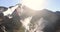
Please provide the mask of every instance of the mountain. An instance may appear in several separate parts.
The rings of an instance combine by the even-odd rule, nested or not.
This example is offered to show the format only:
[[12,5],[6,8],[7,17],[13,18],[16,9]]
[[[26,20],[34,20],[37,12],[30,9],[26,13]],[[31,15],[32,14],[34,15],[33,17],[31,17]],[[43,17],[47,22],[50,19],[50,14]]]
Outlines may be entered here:
[[[32,17],[32,19],[30,20],[30,23],[26,24],[27,25],[30,24],[29,27],[31,29],[33,30],[32,27],[35,29],[34,25],[37,25],[37,24],[40,25],[39,27],[36,27],[40,29],[39,31],[41,31],[42,30],[43,32],[52,32],[58,29],[56,29],[58,26],[60,27],[60,26],[58,25],[60,22],[59,21],[60,21],[60,18],[59,18],[60,16],[57,15],[60,15],[60,12],[58,11],[57,12],[53,12],[47,9],[40,10],[38,11],[38,10],[34,10],[26,6],[25,5],[21,6],[20,4],[16,4],[19,5],[19,7],[15,9],[15,11],[13,12],[11,16],[13,17],[10,22],[10,20],[7,21],[8,23],[6,23],[6,25],[7,26],[6,29],[7,29],[7,31],[13,32],[12,31],[15,31],[16,32],[18,31],[18,32],[25,32],[26,29],[25,29],[26,27],[25,26],[22,26],[24,23],[22,24],[20,20],[24,21],[25,19],[29,17]],[[0,7],[0,11],[5,11],[8,9],[7,7],[3,7],[2,6]],[[10,6],[9,8],[12,8],[13,6]],[[38,24],[38,22],[42,22]],[[41,19],[42,18],[42,20]],[[8,28],[10,28],[8,29]],[[48,28],[46,29],[46,28]],[[27,20],[26,20],[27,21]],[[26,23],[26,22],[25,22]],[[32,24],[32,25],[31,24]],[[31,26],[30,26],[31,25]],[[32,27],[31,27],[32,26]],[[42,28],[42,29],[41,29]],[[30,31],[29,32],[30,32]]]
[[60,15],[60,11],[58,11],[54,12],[58,15]]
[[9,8],[3,6],[0,6],[0,13],[5,11]]
[[[41,21],[42,23],[41,22],[41,27],[38,29],[42,28],[41,31],[43,28],[43,32],[47,32],[45,31],[52,32],[56,30],[55,26],[56,27],[59,27],[57,25],[59,24],[57,23],[59,19],[58,15],[56,14],[54,13],[56,12],[53,12],[47,9],[43,9],[43,10],[36,11],[32,9],[31,9],[28,7],[24,5],[22,7],[18,7],[18,9],[15,9],[20,12],[20,20],[22,20],[22,21],[27,18],[31,16],[32,16],[32,19],[30,21],[32,25],[33,28],[35,24],[39,21],[40,21],[41,17],[42,18],[47,21]],[[30,29],[32,29],[31,26]],[[46,24],[44,24],[44,23],[45,23]],[[28,24],[27,23],[27,25],[28,25]],[[42,26],[42,24],[43,24],[43,25]],[[44,29],[43,27],[44,26]],[[26,28],[26,27],[25,26],[25,28]],[[37,26],[37,28],[38,28],[38,27]],[[46,29],[47,28],[49,29]]]

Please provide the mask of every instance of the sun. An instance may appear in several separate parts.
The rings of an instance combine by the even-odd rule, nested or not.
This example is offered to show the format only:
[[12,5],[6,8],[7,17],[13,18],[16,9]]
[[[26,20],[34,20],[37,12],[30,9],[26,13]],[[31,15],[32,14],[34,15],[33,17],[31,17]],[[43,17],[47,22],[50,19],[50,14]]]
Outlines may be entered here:
[[20,2],[24,5],[25,5],[30,8],[36,10],[44,9],[47,5],[46,2],[47,4],[47,0],[23,0]]

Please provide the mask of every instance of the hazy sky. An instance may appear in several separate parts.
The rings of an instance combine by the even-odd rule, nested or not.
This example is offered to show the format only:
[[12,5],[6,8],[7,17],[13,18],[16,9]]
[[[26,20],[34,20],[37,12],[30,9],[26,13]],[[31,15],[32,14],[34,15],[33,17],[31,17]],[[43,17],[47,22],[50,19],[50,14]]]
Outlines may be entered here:
[[0,0],[0,6],[6,6],[7,7],[17,5],[15,4],[19,3],[19,0]]
[[[60,0],[23,0],[24,3],[23,4],[28,6],[29,7],[33,9],[37,10],[41,9],[40,10],[45,8],[51,10],[55,11],[60,10]],[[20,0],[0,0],[0,6],[4,6],[8,7],[16,4],[20,2]]]
[[49,0],[48,2],[48,6],[45,8],[47,8],[54,11],[54,10],[57,11],[59,10],[60,12],[60,0]]

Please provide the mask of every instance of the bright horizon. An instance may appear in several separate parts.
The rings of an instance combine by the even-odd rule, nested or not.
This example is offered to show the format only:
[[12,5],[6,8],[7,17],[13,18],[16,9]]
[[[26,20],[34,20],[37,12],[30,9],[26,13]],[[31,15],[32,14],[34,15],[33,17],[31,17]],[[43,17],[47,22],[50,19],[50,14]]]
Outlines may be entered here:
[[60,3],[59,5],[60,1],[60,0],[22,0],[22,4],[25,5],[30,8],[35,10],[39,10],[46,9],[54,11],[59,11],[60,9]]
[[[47,0],[22,0],[22,4],[27,6],[28,7],[34,10],[38,10],[45,9],[45,8],[47,5]],[[46,4],[46,5],[45,6],[45,4]]]
[[[41,9],[39,10],[44,9],[46,9],[54,11],[59,11],[60,9],[60,3],[59,5],[60,1],[60,0],[23,0],[23,4],[33,9],[37,10]],[[19,3],[21,3],[21,0],[0,0],[0,6],[5,6],[6,7],[13,6]]]

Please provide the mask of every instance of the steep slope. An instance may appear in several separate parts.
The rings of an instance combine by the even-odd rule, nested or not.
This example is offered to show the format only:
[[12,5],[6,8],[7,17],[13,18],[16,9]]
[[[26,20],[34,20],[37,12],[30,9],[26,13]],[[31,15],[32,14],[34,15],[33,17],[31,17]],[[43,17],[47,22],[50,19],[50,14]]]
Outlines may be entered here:
[[[16,11],[22,11],[22,13],[20,15],[20,19],[23,20],[26,18],[30,17],[31,15],[32,17],[32,18],[30,22],[31,25],[32,23],[31,27],[32,26],[34,27],[34,23],[35,24],[41,19],[39,18],[43,18],[43,19],[48,21],[46,24],[45,21],[46,22],[45,20],[44,23],[43,24],[45,23],[45,24],[46,25],[41,25],[43,26],[39,28],[43,28],[41,30],[43,29],[43,32],[54,32],[56,29],[57,24],[55,23],[57,23],[59,18],[58,17],[55,13],[46,9],[40,10],[41,11],[36,11],[27,7],[28,6],[23,6],[21,7],[23,8],[19,7],[21,9]],[[31,29],[33,28],[29,28]],[[43,27],[44,26],[44,29]],[[46,30],[46,28],[47,28],[47,29]]]

